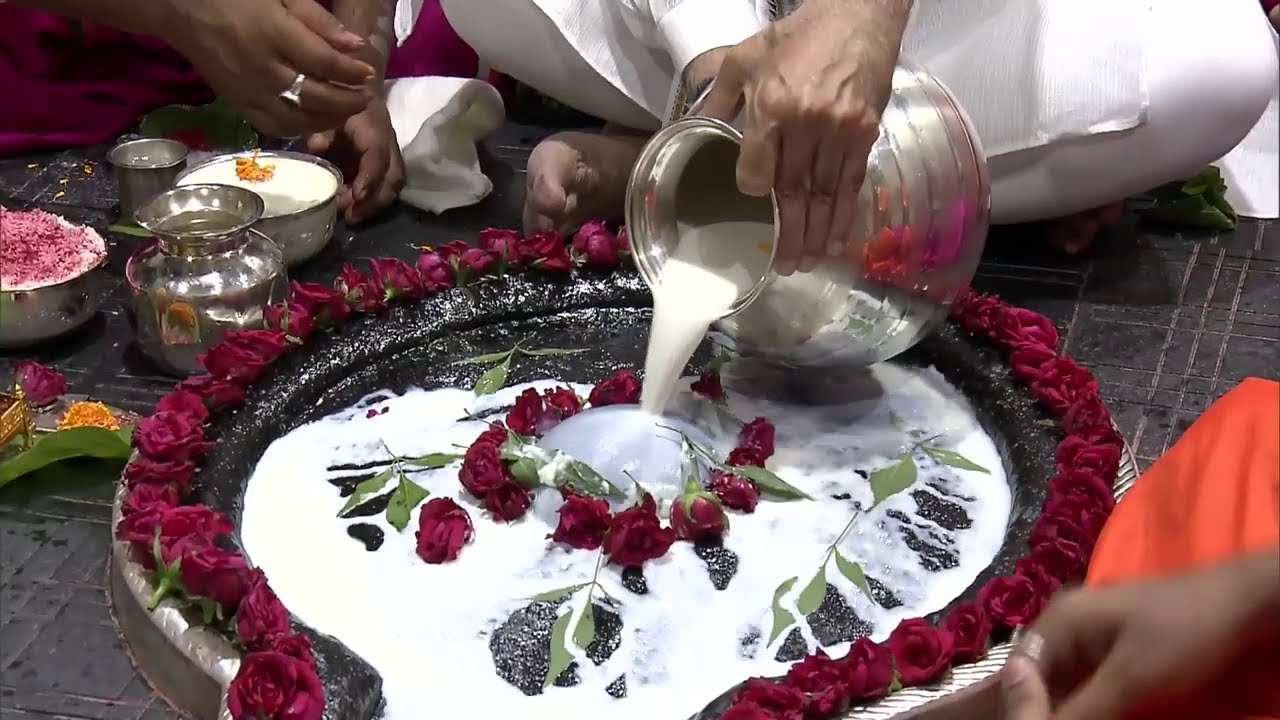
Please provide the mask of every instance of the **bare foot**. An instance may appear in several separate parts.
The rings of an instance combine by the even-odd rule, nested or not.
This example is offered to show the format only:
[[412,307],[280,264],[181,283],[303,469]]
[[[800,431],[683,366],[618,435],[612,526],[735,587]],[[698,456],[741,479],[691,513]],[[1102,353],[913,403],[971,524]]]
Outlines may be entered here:
[[1280,33],[1280,4],[1270,10],[1269,15],[1270,20],[1274,28]]
[[1069,255],[1077,255],[1090,248],[1104,229],[1117,223],[1124,214],[1125,203],[1121,201],[1112,204],[1059,219],[1051,223],[1051,241],[1054,246]]
[[627,181],[633,165],[649,136],[637,131],[607,127],[600,134],[565,131],[548,137],[535,148],[529,158],[523,220],[525,233],[551,229],[567,231],[592,218],[617,218],[623,214]]

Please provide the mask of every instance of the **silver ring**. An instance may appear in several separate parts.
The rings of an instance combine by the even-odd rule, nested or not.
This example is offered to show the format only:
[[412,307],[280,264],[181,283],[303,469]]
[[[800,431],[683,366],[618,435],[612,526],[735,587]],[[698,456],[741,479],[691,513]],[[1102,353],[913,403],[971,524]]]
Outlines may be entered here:
[[296,108],[301,108],[301,92],[306,79],[306,75],[302,73],[298,73],[289,88],[279,93],[280,98],[291,105]]

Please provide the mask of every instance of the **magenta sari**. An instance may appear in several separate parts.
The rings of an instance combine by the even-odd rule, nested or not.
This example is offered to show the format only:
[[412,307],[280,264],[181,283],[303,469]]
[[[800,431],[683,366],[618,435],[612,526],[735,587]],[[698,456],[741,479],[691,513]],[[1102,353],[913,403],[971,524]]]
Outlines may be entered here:
[[[133,126],[141,115],[167,104],[202,104],[214,98],[195,70],[184,59],[158,39],[126,33],[0,2],[0,86],[5,96],[0,105],[0,156],[43,152],[110,141]],[[449,27],[437,0],[427,0],[411,39],[391,53],[388,77],[427,75],[473,76],[477,70],[476,56]]]

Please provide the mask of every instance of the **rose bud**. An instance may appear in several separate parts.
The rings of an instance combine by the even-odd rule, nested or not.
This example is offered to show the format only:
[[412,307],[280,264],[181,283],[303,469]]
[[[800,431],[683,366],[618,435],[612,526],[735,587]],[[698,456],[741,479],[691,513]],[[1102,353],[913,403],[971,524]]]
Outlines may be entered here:
[[692,477],[687,484],[685,491],[672,505],[670,516],[670,524],[678,539],[692,541],[721,535],[728,530],[729,520],[718,498],[714,494],[704,491]]

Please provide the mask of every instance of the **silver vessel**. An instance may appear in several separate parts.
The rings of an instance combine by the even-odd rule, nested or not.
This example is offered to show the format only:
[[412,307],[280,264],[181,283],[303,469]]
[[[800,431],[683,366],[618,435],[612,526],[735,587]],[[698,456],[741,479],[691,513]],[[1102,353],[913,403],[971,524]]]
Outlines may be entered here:
[[132,296],[132,314],[140,349],[165,370],[182,376],[203,371],[198,358],[208,347],[219,342],[229,330],[263,328],[265,308],[286,299],[288,284],[282,251],[265,236],[250,228],[262,216],[263,200],[251,191],[223,185],[188,185],[165,191],[137,210],[137,223],[155,235],[154,241],[137,249],[127,262],[126,277]]
[[[894,72],[892,96],[881,120],[879,135],[869,154],[866,178],[860,192],[858,221],[846,254],[827,258],[811,272],[781,276],[768,269],[750,291],[739,297],[730,314],[716,323],[711,337],[724,346],[747,356],[785,366],[817,368],[857,367],[888,359],[910,348],[945,320],[952,300],[971,282],[984,247],[989,221],[990,189],[985,159],[972,125],[952,95],[937,79],[917,68],[901,66]],[[718,208],[710,220],[750,220],[772,223],[777,241],[777,207],[774,197],[750,198],[736,192],[735,168],[742,125],[698,116],[701,97],[686,115],[662,128],[643,149],[629,180],[625,217],[632,251],[642,276],[651,287],[660,281],[663,265],[681,240],[680,225],[688,225],[692,214]]]

